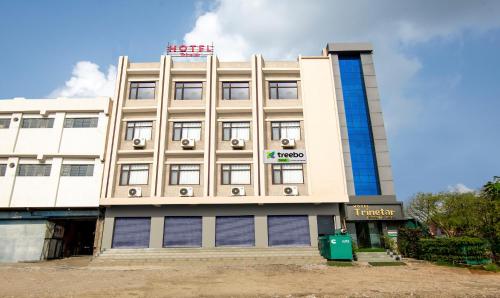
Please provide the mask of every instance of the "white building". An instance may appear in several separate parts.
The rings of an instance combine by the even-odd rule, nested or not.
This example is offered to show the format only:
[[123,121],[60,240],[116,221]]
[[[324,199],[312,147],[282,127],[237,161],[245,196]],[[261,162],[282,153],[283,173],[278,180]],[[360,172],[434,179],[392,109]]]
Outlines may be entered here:
[[36,260],[74,254],[92,253],[95,224],[98,215],[99,197],[101,189],[104,154],[111,101],[107,98],[77,99],[48,99],[30,100],[22,98],[17,98],[10,100],[0,100],[0,237],[2,241],[0,248],[0,261]]

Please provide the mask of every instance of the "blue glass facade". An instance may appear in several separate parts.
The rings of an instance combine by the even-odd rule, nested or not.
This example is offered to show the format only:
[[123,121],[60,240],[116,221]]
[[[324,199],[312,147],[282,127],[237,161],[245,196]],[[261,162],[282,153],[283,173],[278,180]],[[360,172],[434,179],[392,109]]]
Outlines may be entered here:
[[344,101],[350,150],[355,191],[355,195],[380,195],[380,187],[377,166],[370,121],[369,112],[360,56],[359,55],[339,55],[339,64],[341,79]]

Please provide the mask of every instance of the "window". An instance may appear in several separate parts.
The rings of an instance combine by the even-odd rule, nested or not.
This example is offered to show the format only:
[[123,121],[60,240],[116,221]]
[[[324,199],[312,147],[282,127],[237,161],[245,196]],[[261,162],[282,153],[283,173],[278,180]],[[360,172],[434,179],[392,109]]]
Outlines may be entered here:
[[64,124],[64,128],[93,128],[97,127],[98,123],[98,118],[96,117],[92,117],[90,118],[66,118]]
[[51,169],[51,165],[49,164],[20,164],[18,168],[18,176],[50,176]]
[[61,176],[93,176],[94,169],[94,165],[92,164],[83,165],[73,164],[63,164],[62,167],[61,172]]
[[155,89],[156,83],[154,82],[131,82],[130,85],[130,94],[129,99],[141,100],[142,99],[154,99],[155,97]]
[[176,82],[175,85],[175,100],[201,100],[202,98],[202,83],[200,82]]
[[271,123],[272,131],[272,140],[280,140],[284,138],[294,139],[296,140],[300,140],[300,122],[298,121],[294,121],[290,122],[273,122]]
[[222,170],[222,180],[221,185],[234,185],[251,184],[251,172],[249,164],[228,164],[221,166]]
[[173,133],[173,141],[179,141],[182,139],[193,139],[197,141],[200,140],[201,136],[201,122],[174,122]]
[[6,164],[0,164],[0,176],[5,176],[6,174]]
[[170,185],[196,185],[200,184],[200,165],[170,165]]
[[273,175],[272,180],[273,184],[300,184],[304,183],[303,178],[303,169],[302,164],[272,164]]
[[127,122],[127,127],[125,140],[132,140],[136,138],[143,138],[147,140],[151,140],[152,132],[152,121],[133,121],[131,122]]
[[249,140],[250,130],[250,122],[223,122],[223,140],[226,141],[233,139],[238,139]]
[[270,99],[298,99],[297,82],[295,81],[291,82],[269,82],[269,93]]
[[21,128],[53,128],[54,120],[53,118],[28,118],[26,119],[22,119]]
[[342,89],[344,100],[347,129],[354,184],[355,192],[356,195],[380,195],[381,192],[377,167],[377,163],[369,114],[370,113],[366,95],[365,84],[363,77],[362,64],[359,54],[355,55],[339,55],[339,65]]
[[120,185],[148,185],[149,168],[149,164],[133,164],[125,165],[125,164],[121,166]]
[[241,100],[248,99],[250,98],[249,93],[249,83],[247,82],[224,82],[222,83],[223,91],[223,99],[226,100]]
[[9,118],[0,118],[0,129],[6,129],[10,127],[10,123],[11,119]]

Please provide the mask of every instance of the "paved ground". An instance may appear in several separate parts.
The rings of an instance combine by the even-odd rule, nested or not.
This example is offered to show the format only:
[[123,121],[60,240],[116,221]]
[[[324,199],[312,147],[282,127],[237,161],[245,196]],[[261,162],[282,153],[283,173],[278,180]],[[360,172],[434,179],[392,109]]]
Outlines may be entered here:
[[252,261],[224,260],[202,262],[194,261],[179,261],[159,264],[142,262],[125,266],[111,263],[89,263],[91,259],[82,257],[62,260],[34,263],[0,265],[0,296],[5,297],[205,297],[334,297],[342,296],[355,297],[397,297],[404,296],[429,297],[500,297],[500,274],[457,268],[452,268],[432,265],[425,263],[410,262],[408,266],[394,267],[370,267],[366,266],[344,267],[331,267],[324,264],[256,264]]

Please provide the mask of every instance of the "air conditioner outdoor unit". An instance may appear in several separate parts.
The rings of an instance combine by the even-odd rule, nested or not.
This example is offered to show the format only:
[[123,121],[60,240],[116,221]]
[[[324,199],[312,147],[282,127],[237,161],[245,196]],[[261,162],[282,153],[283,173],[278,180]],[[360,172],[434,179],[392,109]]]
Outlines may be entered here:
[[233,187],[231,190],[232,197],[233,196],[245,196],[245,188],[243,187]]
[[286,196],[297,196],[298,194],[298,187],[296,186],[287,186],[283,188],[283,194]]
[[193,195],[193,188],[191,187],[183,187],[179,189],[179,196],[184,197],[192,197]]
[[135,187],[133,188],[129,188],[128,191],[128,197],[142,197],[142,189],[139,187]]
[[146,140],[143,138],[137,138],[133,139],[133,147],[136,148],[144,148],[146,144]]
[[232,139],[231,141],[231,145],[233,149],[240,149],[244,148],[245,144],[245,141],[242,139]]
[[195,140],[193,139],[182,139],[181,141],[181,145],[183,149],[190,149],[194,148],[195,144]]
[[295,146],[295,140],[293,139],[284,138],[280,140],[281,144],[282,147],[285,148],[294,148]]

